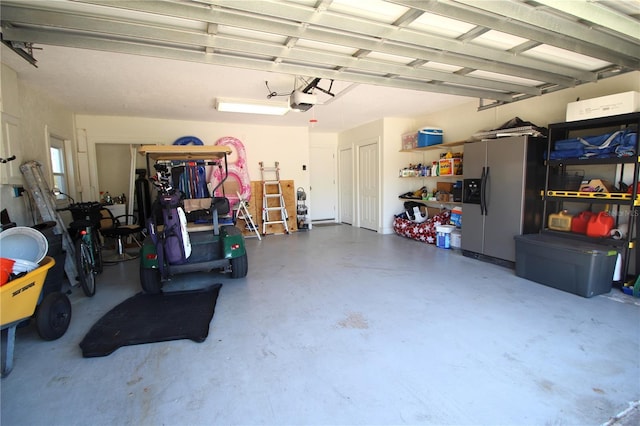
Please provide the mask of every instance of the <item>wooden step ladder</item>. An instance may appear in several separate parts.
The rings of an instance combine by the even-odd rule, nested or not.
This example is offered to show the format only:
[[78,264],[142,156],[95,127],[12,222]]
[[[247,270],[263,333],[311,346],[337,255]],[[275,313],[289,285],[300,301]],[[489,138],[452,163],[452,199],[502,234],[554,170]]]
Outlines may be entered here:
[[287,222],[288,218],[279,175],[279,162],[275,162],[275,167],[264,167],[264,162],[259,162],[260,166],[263,187],[262,228],[262,234],[266,236],[266,229],[269,224],[282,224],[284,228],[285,233],[289,235],[289,230]]

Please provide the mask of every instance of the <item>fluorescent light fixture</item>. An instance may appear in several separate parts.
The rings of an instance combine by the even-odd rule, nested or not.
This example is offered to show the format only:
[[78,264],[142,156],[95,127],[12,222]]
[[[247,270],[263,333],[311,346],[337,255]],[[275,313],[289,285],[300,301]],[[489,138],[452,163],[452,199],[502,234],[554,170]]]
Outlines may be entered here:
[[288,103],[253,100],[242,100],[234,99],[216,98],[216,108],[218,111],[225,112],[248,113],[253,114],[278,115],[285,115],[290,109],[289,104]]

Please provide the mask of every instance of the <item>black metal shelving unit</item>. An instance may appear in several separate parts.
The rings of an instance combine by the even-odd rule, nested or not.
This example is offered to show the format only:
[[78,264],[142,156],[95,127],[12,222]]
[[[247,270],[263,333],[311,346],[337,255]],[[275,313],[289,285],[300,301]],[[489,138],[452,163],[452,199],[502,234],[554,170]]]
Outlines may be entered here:
[[[640,229],[640,192],[638,186],[640,168],[639,141],[636,135],[635,155],[625,157],[578,159],[546,160],[546,177],[543,195],[543,221],[542,232],[572,239],[591,242],[614,248],[622,255],[622,281],[635,278],[640,267],[640,248],[636,247],[638,243],[638,229]],[[577,203],[602,205],[606,204],[616,207],[616,228],[624,211],[629,216],[627,238],[618,241],[610,237],[594,238],[579,234],[548,229],[548,215],[565,209],[565,203]],[[549,140],[547,158],[549,158],[556,141],[582,136],[603,134],[624,129],[632,129],[637,133],[640,128],[640,112],[578,121],[549,124]],[[567,168],[583,168],[586,172],[594,166],[616,168],[614,185],[619,186],[630,166],[632,178],[627,184],[631,189],[630,193],[621,193],[581,192],[577,190],[551,187],[550,182],[560,180],[552,178],[567,174]],[[630,274],[631,257],[633,253],[635,270]]]

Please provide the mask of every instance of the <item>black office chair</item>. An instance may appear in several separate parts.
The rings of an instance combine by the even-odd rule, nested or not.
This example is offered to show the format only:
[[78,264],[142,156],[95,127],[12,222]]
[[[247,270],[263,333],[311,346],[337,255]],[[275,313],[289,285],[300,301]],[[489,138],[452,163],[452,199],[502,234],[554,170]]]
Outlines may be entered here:
[[125,251],[124,246],[123,239],[131,237],[140,248],[142,243],[135,237],[145,229],[136,223],[136,216],[127,214],[114,217],[112,213],[109,209],[103,208],[101,211],[102,216],[100,232],[106,238],[110,238],[115,240],[117,245],[116,253],[108,256],[103,255],[103,262],[110,263],[115,263],[135,259],[139,257],[139,253],[131,254]]

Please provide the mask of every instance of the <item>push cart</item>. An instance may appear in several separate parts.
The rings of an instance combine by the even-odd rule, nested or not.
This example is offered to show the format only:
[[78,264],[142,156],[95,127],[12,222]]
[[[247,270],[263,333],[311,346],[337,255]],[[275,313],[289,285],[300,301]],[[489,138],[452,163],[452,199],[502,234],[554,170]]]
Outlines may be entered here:
[[39,263],[39,267],[21,277],[8,282],[0,288],[0,329],[2,333],[2,377],[6,377],[13,370],[13,361],[16,329],[18,325],[29,318],[34,317],[39,335],[45,340],[54,340],[62,336],[68,328],[71,318],[71,304],[66,294],[56,291],[43,295],[43,286],[49,269],[55,265],[55,260],[51,257],[47,256]]

